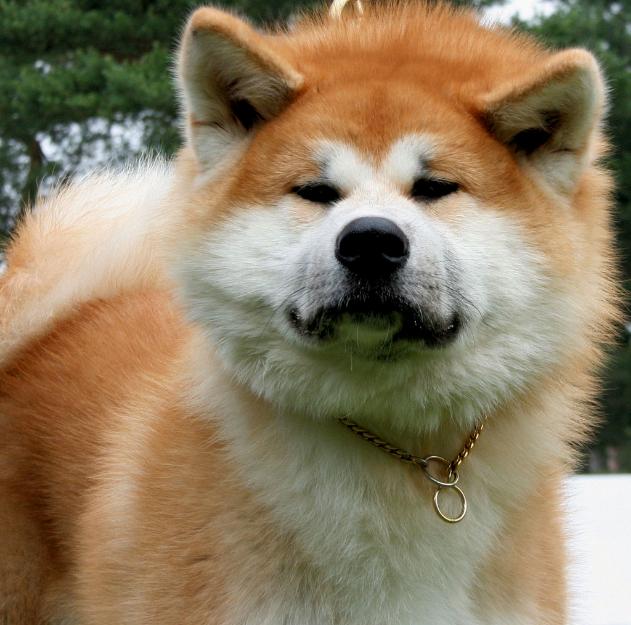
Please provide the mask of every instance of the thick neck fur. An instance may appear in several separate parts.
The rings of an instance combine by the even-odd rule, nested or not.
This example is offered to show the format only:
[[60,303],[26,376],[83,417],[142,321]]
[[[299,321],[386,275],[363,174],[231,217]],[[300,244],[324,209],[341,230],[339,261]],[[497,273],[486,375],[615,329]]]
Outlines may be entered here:
[[[553,452],[558,449],[559,433],[550,431],[555,426],[546,419],[546,411],[560,399],[550,392],[535,403],[526,398],[489,417],[489,425],[461,472],[461,485],[469,502],[469,513],[462,523],[452,526],[439,519],[432,506],[433,487],[417,468],[401,463],[352,434],[335,420],[317,421],[267,405],[230,381],[218,365],[198,388],[197,397],[206,403],[204,414],[210,408],[239,478],[270,517],[282,536],[289,536],[294,547],[286,554],[280,578],[268,580],[270,601],[264,606],[240,605],[234,622],[321,624],[341,622],[351,625],[443,625],[491,623],[495,617],[478,598],[467,595],[464,589],[471,589],[505,527],[506,517],[528,499],[536,483],[559,463]],[[469,433],[452,423],[446,423],[436,433],[419,436],[396,436],[390,441],[426,455],[437,454],[453,457]],[[529,623],[529,605],[515,605],[514,623]],[[386,438],[390,435],[385,421],[379,433]],[[251,609],[259,615],[251,622]]]

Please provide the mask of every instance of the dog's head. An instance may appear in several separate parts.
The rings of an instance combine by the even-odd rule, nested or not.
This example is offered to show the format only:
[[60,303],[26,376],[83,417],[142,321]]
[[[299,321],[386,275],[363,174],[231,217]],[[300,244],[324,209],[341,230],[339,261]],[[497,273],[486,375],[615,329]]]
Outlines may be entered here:
[[473,15],[415,4],[367,11],[361,16],[309,19],[288,32],[263,35],[236,17],[206,7],[192,14],[180,51],[179,72],[190,155],[179,164],[193,186],[186,200],[187,245],[177,263],[189,312],[206,328],[229,370],[256,392],[285,407],[323,416],[370,415],[406,424],[417,418],[430,425],[449,412],[471,421],[562,362],[589,348],[591,328],[603,313],[608,232],[605,197],[609,180],[595,168],[604,91],[597,64],[589,53],[575,49],[552,54],[524,37],[481,26]]

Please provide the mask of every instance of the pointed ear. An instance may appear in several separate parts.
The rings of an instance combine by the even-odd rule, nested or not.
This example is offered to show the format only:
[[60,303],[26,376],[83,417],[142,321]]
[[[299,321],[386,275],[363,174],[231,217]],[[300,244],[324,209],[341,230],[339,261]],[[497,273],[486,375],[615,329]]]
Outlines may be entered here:
[[503,85],[485,97],[482,106],[485,122],[498,139],[541,171],[548,181],[562,191],[569,192],[586,165],[593,142],[602,119],[605,100],[605,89],[597,62],[589,52],[579,49],[572,49],[555,54],[546,62],[521,79]]
[[243,21],[225,12],[211,8],[201,8],[194,12],[187,25],[180,49],[178,72],[178,80],[186,117],[187,134],[202,169],[212,168],[233,144],[246,137],[260,124],[278,114],[302,86],[302,77],[286,60],[275,52],[271,44],[271,38],[257,32]]

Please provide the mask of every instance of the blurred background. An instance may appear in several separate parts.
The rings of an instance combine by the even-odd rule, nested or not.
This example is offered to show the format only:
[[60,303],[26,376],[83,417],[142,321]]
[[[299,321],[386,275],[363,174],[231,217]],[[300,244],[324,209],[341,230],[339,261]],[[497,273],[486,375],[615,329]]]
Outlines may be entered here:
[[[172,155],[180,145],[177,123],[177,104],[171,77],[172,54],[185,18],[199,2],[179,0],[0,0],[0,253],[22,211],[40,194],[45,195],[55,183],[100,165],[122,161],[146,152]],[[631,477],[622,474],[631,472],[631,312],[627,313],[628,321],[620,326],[607,368],[602,372],[603,391],[597,408],[605,420],[593,445],[585,451],[581,475],[570,480],[568,506],[572,527],[575,612],[570,625],[631,625],[631,603],[626,596],[631,587],[631,540],[628,528],[631,514]],[[478,7],[487,22],[497,21],[531,32],[551,46],[584,46],[601,59],[612,95],[607,125],[614,144],[608,162],[617,179],[616,220],[622,273],[627,288],[631,277],[631,0],[460,0],[453,3]],[[291,15],[314,0],[220,0],[218,4],[241,12],[260,24],[291,19]]]

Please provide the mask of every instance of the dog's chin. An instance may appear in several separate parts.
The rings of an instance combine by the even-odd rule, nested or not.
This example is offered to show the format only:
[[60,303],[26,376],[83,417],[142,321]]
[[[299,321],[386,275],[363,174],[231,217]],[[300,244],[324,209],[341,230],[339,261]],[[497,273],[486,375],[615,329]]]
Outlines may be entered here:
[[319,308],[312,315],[303,317],[295,307],[290,310],[288,316],[291,324],[301,336],[312,340],[316,345],[348,344],[352,346],[354,353],[377,358],[392,358],[421,349],[435,349],[447,346],[457,337],[461,325],[459,315],[455,313],[443,320],[433,319],[421,309],[400,301],[365,301],[359,300]]

